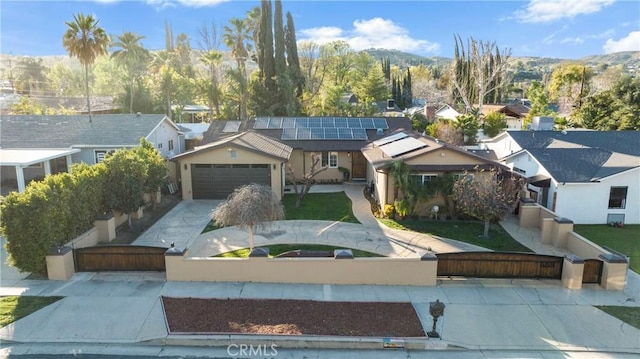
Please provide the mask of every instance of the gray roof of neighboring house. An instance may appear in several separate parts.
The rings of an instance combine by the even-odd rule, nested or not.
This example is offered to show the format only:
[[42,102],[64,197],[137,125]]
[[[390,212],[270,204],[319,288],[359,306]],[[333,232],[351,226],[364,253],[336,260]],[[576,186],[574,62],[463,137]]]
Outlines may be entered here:
[[52,116],[20,115],[1,116],[0,121],[0,147],[4,149],[35,148],[68,148],[72,146],[134,146],[139,144],[140,138],[148,136],[167,116],[160,114],[145,114],[141,115],[131,114],[101,114],[92,116],[91,123],[88,115]]
[[[282,129],[252,129],[255,123],[255,119],[251,119],[242,121],[237,132],[241,132],[250,130],[254,132],[271,138],[288,145],[295,149],[300,149],[307,152],[346,151],[358,151],[372,141],[385,137],[398,130],[411,130],[411,124],[409,119],[405,117],[386,117],[389,129],[383,131],[383,135],[378,135],[376,130],[366,130],[368,140],[282,140]],[[231,135],[235,135],[235,133],[223,133],[227,121],[213,121],[208,130],[204,135],[203,145]]]
[[546,168],[556,181],[563,182],[590,182],[640,166],[640,131],[589,131],[571,130],[566,132],[550,131],[508,131],[509,135],[517,142],[519,146],[526,150]]
[[244,148],[253,151],[263,153],[269,156],[278,158],[282,160],[288,160],[293,149],[289,146],[272,138],[258,134],[254,131],[246,131],[244,132],[227,137],[218,139],[217,141],[211,142],[205,145],[195,147],[194,150],[175,156],[171,159],[178,159],[189,156],[202,151],[219,147],[232,145]]

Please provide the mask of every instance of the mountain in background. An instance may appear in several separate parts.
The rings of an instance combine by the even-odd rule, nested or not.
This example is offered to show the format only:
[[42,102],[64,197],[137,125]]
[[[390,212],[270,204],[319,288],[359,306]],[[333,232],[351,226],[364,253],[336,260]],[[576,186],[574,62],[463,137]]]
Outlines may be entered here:
[[[587,56],[580,59],[573,60],[556,58],[534,57],[512,57],[512,61],[515,65],[520,60],[526,68],[531,69],[542,67],[552,67],[562,62],[573,61],[583,62],[587,65],[595,67],[606,65],[610,66],[623,65],[627,68],[640,68],[640,51],[629,51],[609,54]],[[453,59],[445,57],[426,57],[396,50],[380,49],[368,49],[364,51],[376,59],[389,58],[392,65],[396,65],[402,68],[409,66],[416,66],[422,63],[428,66],[433,65],[449,65]]]

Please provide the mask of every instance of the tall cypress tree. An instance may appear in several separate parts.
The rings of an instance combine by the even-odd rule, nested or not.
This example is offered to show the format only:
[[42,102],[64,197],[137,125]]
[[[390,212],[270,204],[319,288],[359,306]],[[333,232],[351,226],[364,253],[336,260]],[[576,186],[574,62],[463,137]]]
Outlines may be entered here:
[[285,41],[287,57],[288,69],[294,86],[296,90],[296,97],[300,98],[302,97],[305,80],[304,76],[301,71],[296,39],[294,22],[291,13],[287,11],[287,24],[285,28]]
[[262,14],[262,18],[260,30],[261,48],[263,69],[262,69],[264,85],[267,90],[272,93],[276,93],[276,89],[274,79],[276,75],[273,42],[272,12],[270,0],[262,0]]

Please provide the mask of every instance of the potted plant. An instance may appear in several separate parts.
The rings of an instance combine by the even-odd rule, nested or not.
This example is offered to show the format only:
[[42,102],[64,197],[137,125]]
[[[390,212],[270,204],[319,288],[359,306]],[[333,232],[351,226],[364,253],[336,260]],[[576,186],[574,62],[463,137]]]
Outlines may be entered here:
[[350,175],[350,170],[344,167],[338,167],[338,169],[343,175],[343,180],[348,180]]
[[402,220],[409,214],[409,210],[407,201],[403,199],[395,200],[394,204],[396,219],[401,221]]

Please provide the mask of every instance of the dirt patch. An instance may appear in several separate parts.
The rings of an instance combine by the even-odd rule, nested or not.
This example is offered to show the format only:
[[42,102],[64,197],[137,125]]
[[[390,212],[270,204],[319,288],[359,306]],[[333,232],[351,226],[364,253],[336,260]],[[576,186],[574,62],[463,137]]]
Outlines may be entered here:
[[166,317],[170,333],[219,333],[303,335],[360,336],[383,337],[425,337],[422,325],[411,303],[347,302],[328,302],[301,300],[230,299],[210,299],[162,297]]
[[170,194],[163,194],[160,203],[156,205],[155,210],[150,207],[145,208],[143,217],[139,219],[132,219],[132,228],[129,228],[127,221],[117,228],[116,233],[116,238],[111,241],[110,244],[130,244],[136,240],[145,230],[149,228],[179,203],[181,199],[180,199],[179,194],[168,195]]

